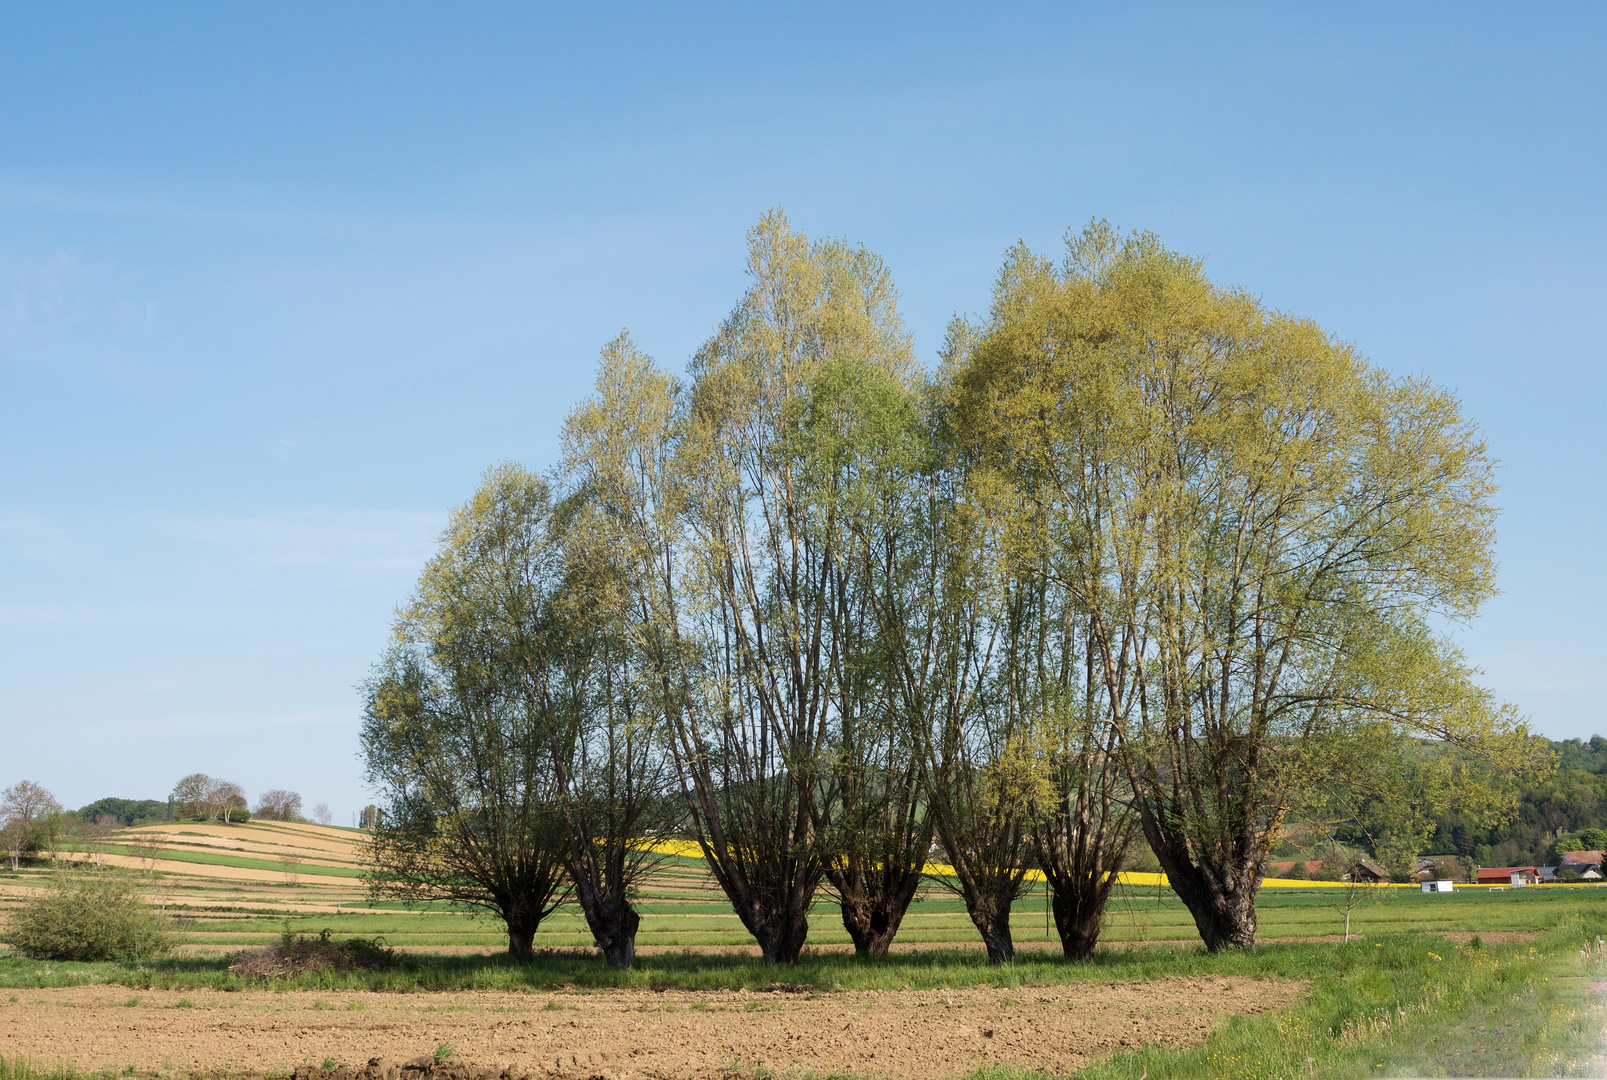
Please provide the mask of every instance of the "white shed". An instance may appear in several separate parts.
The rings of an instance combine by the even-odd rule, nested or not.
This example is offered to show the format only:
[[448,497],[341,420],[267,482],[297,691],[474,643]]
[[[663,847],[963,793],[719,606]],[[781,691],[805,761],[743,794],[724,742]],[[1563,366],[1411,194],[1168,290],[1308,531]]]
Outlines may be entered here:
[[1447,893],[1452,892],[1454,888],[1454,884],[1452,880],[1429,880],[1423,882],[1421,888],[1422,892],[1427,893],[1431,893],[1442,892]]

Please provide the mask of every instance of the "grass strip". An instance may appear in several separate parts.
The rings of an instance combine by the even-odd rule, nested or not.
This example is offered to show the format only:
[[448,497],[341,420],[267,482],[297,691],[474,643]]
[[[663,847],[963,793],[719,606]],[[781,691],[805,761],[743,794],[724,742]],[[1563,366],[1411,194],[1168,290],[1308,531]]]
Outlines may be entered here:
[[0,1055],[0,1080],[88,1080],[88,1078],[112,1077],[116,1074],[110,1071],[100,1074],[85,1073],[68,1065],[60,1064],[50,1067],[41,1066],[28,1059]]
[[[159,861],[166,861],[264,870],[282,874],[286,872],[284,863],[277,860],[220,854],[169,847],[163,847],[158,857]],[[298,876],[314,876],[348,878],[359,878],[364,871],[358,867],[327,866],[303,863],[298,863],[293,872]],[[106,853],[138,858],[138,853],[126,846],[112,844],[101,849]]]

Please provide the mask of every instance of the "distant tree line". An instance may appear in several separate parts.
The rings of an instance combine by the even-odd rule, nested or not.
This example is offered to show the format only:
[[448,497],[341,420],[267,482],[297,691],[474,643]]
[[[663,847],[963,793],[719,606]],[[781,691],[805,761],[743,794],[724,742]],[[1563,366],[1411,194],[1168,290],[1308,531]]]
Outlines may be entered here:
[[167,803],[154,800],[103,799],[75,811],[66,810],[49,791],[36,782],[24,780],[0,791],[0,835],[11,870],[18,870],[24,858],[42,858],[54,863],[62,856],[87,855],[95,866],[101,865],[107,840],[111,833],[132,823],[143,823],[157,816],[166,817]]
[[170,804],[165,800],[136,800],[107,797],[88,804],[76,811],[80,817],[89,821],[102,821],[109,818],[125,828],[170,819]]
[[[1557,866],[1565,851],[1600,850],[1607,846],[1607,739],[1597,735],[1588,740],[1540,741],[1556,769],[1534,772],[1501,787],[1504,811],[1494,814],[1469,810],[1466,800],[1429,800],[1421,836],[1412,847],[1418,853],[1453,858],[1446,866],[1455,869],[1520,865]],[[1365,815],[1334,824],[1334,839],[1384,861],[1395,854],[1366,827]],[[1414,748],[1417,754],[1431,758],[1452,753],[1439,744],[1421,743]],[[1278,854],[1290,858],[1300,847],[1286,843]],[[1392,868],[1404,873],[1397,857]]]
[[1059,263],[1018,246],[1006,257],[986,319],[952,322],[935,372],[917,365],[887,267],[864,248],[803,237],[773,212],[749,234],[749,289],[679,378],[660,370],[623,334],[604,348],[595,391],[564,423],[562,465],[547,476],[500,464],[452,517],[367,684],[363,747],[369,781],[382,795],[370,883],[376,893],[483,905],[505,920],[511,954],[528,960],[539,921],[572,897],[611,967],[630,965],[639,918],[632,899],[659,836],[692,840],[768,963],[796,961],[816,895],[828,893],[861,956],[886,952],[931,860],[948,865],[934,880],[958,894],[995,964],[1012,959],[1009,915],[1029,870],[1042,870],[1066,956],[1090,955],[1117,869],[1138,842],[1165,872],[1210,950],[1252,946],[1264,864],[1289,828],[1356,830],[1397,861],[1420,849],[1447,806],[1488,827],[1511,814],[1518,784],[1550,764],[1519,718],[1483,690],[1435,620],[1471,616],[1494,589],[1491,460],[1452,396],[1420,379],[1390,377],[1317,327],[1209,282],[1199,262],[1098,222],[1071,236]]
[[[195,772],[179,780],[168,800],[101,798],[74,811],[65,809],[43,785],[24,779],[0,792],[0,839],[12,870],[18,869],[23,858],[43,856],[53,861],[62,852],[89,848],[98,855],[99,838],[115,830],[177,820],[211,820],[236,824],[255,817],[265,820],[305,822],[300,794],[275,788],[260,795],[255,811],[249,810],[243,789],[236,783]],[[327,805],[315,805],[309,819],[326,826],[333,820]],[[378,812],[371,806],[364,810],[365,828],[372,828]]]
[[303,816],[301,794],[283,789],[271,789],[259,795],[255,810],[249,809],[244,790],[234,782],[196,772],[183,778],[175,785],[172,798],[177,817],[228,823],[256,819],[296,822],[312,821],[326,826],[332,822],[332,815],[328,807],[322,803],[315,805],[308,816]]
[[1599,850],[1607,846],[1607,836],[1582,837],[1586,833],[1607,831],[1607,738],[1597,735],[1588,740],[1572,739],[1547,743],[1557,762],[1556,771],[1523,784],[1517,793],[1512,813],[1494,821],[1471,820],[1455,807],[1447,807],[1434,817],[1433,830],[1422,850],[1428,853],[1454,855],[1481,866],[1558,865],[1562,850]]

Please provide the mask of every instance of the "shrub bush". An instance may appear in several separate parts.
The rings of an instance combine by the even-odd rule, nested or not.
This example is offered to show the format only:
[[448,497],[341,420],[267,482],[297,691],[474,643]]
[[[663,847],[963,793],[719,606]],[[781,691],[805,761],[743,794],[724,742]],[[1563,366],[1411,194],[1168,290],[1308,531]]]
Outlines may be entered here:
[[143,901],[137,885],[129,876],[110,870],[69,870],[58,872],[50,885],[23,904],[12,918],[6,935],[15,950],[35,959],[74,961],[137,960],[150,958],[171,948],[172,936],[167,919]]

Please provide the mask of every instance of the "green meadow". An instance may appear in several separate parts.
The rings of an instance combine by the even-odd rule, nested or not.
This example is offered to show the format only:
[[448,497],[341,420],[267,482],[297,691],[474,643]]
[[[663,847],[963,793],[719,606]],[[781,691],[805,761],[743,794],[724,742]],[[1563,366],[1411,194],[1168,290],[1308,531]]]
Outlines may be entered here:
[[[177,896],[173,908],[185,922],[185,940],[194,947],[228,949],[266,943],[284,931],[286,918],[293,933],[314,934],[327,929],[340,936],[384,937],[387,943],[410,951],[446,947],[498,949],[507,941],[499,920],[488,913],[441,904],[409,906],[393,901],[375,904],[356,894],[341,909],[298,912],[274,903],[261,906],[211,904],[206,896]],[[1406,888],[1372,888],[1359,897],[1349,916],[1352,935],[1451,932],[1496,933],[1545,929],[1549,911],[1607,907],[1607,888],[1554,886],[1497,892],[1482,889],[1430,895]],[[666,870],[647,883],[639,902],[642,919],[637,945],[644,950],[748,946],[752,940],[722,896],[711,888],[689,887],[707,882],[705,874]],[[1198,936],[1189,913],[1169,889],[1117,887],[1107,913],[1102,941],[1112,948],[1161,943],[1193,944]],[[1258,903],[1260,940],[1343,936],[1344,889],[1263,889]],[[977,944],[978,938],[960,900],[934,884],[912,905],[897,939],[904,946]],[[1058,941],[1041,886],[1035,888],[1014,905],[1011,930],[1019,948],[1030,951],[1058,948]],[[566,905],[544,920],[537,936],[538,948],[561,949],[589,946],[592,939],[578,911]],[[815,947],[847,948],[850,943],[833,902],[823,897],[812,910],[809,943]]]

